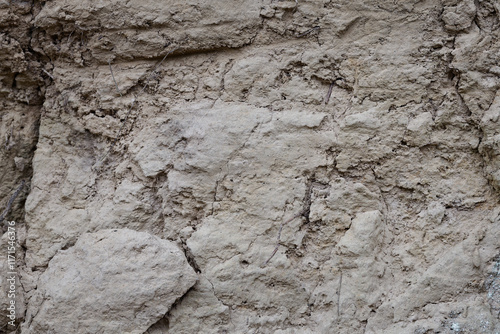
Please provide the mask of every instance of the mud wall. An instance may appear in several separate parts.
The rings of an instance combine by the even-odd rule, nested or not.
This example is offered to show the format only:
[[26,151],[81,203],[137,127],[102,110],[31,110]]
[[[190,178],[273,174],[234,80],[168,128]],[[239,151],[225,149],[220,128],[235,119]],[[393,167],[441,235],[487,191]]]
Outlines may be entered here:
[[[16,222],[16,326],[9,325],[9,283],[2,279],[0,324],[5,333],[491,333],[500,332],[500,205],[500,128],[499,3],[493,0],[261,1],[118,1],[0,1],[0,155],[0,203],[5,209],[24,179],[25,183],[6,215],[0,249],[8,248],[7,221]],[[0,269],[7,275],[7,251],[2,251]]]

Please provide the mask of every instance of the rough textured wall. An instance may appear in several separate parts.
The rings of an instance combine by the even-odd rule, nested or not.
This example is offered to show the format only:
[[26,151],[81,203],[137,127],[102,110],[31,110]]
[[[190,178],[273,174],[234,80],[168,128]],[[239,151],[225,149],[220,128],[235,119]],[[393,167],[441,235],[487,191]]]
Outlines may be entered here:
[[[17,333],[415,333],[500,333],[500,94],[500,3],[496,0],[388,0],[184,1],[104,0],[4,1],[0,1],[1,204],[3,209],[23,179],[27,183],[6,217],[17,223]],[[1,329],[7,334],[15,329],[7,323],[7,282],[1,280]],[[0,268],[5,277],[7,251],[2,251]],[[1,250],[7,249],[8,233],[0,241]]]

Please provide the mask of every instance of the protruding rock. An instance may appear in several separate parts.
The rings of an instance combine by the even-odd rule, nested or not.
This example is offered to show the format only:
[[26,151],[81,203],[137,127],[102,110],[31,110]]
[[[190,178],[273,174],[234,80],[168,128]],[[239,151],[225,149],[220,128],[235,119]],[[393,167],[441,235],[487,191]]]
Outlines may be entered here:
[[192,287],[197,279],[195,272],[189,265],[183,253],[172,243],[149,234],[125,229],[101,231],[82,235],[74,246],[68,250],[59,252],[50,262],[48,268],[40,278],[36,295],[31,300],[27,316],[29,327],[24,329],[31,333],[138,333],[143,333],[168,312],[172,304]]

